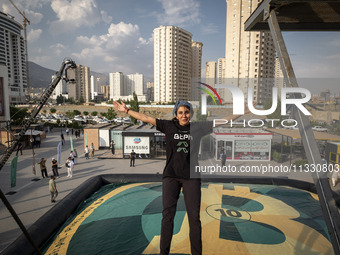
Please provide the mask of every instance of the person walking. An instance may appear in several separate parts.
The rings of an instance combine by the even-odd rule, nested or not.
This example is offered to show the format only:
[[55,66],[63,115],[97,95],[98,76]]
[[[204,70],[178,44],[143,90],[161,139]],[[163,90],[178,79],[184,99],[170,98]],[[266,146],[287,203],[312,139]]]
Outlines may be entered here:
[[71,157],[69,157],[67,161],[66,160],[65,165],[67,168],[68,173],[67,177],[72,178],[73,174],[74,163]]
[[19,142],[17,146],[17,150],[16,155],[17,157],[20,150],[22,156],[23,152],[22,153],[23,146],[21,142]]
[[94,145],[95,144],[91,143],[90,150],[90,155],[92,159],[94,157],[95,147],[94,149]]
[[135,167],[135,164],[136,154],[133,149],[130,154],[130,167],[133,167],[131,166]]
[[57,178],[59,178],[58,167],[58,163],[56,159],[54,158],[53,157],[51,162],[53,175]]
[[110,146],[112,154],[113,156],[115,153],[115,144],[113,139],[110,144]]
[[36,147],[38,148],[39,147],[40,149],[41,143],[41,139],[40,135],[37,135],[35,140],[36,142]]
[[45,158],[41,158],[40,162],[36,163],[40,165],[40,167],[41,173],[43,178],[46,178],[44,177],[48,178],[47,173],[46,163],[46,159]]
[[55,176],[51,175],[50,177],[49,184],[49,189],[51,196],[51,203],[55,203],[57,201],[55,200],[58,195],[58,192],[56,187]]
[[86,145],[85,150],[85,158],[88,159],[89,159],[89,150],[88,145]]
[[62,145],[64,145],[65,141],[63,133],[60,134],[61,138]]
[[78,154],[75,148],[74,148],[73,152],[74,164],[76,165],[78,162]]

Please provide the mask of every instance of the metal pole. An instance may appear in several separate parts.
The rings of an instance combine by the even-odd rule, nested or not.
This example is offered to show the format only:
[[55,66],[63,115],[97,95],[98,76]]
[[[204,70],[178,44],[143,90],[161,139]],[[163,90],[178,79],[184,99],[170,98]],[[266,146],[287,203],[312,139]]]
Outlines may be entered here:
[[30,242],[37,254],[42,255],[42,254],[38,246],[37,246],[28,232],[18,216],[9,202],[6,197],[3,193],[1,189],[0,190],[0,197],[4,204],[7,208],[10,213],[17,223],[25,236],[29,242]]
[[[332,191],[328,181],[327,176],[320,176],[318,172],[312,172],[312,176],[314,180],[319,198],[319,201],[324,215],[326,224],[329,232],[331,241],[335,254],[340,254],[340,219],[337,206],[333,198]],[[264,15],[268,18],[268,22],[275,46],[280,62],[286,84],[292,87],[298,87],[298,85],[289,56],[288,52],[286,48],[276,15],[275,9]],[[322,165],[321,157],[311,127],[309,118],[303,114],[301,112],[297,107],[294,107],[294,117],[298,120],[300,133],[308,161],[310,165]],[[301,97],[301,95],[294,95],[297,97]]]

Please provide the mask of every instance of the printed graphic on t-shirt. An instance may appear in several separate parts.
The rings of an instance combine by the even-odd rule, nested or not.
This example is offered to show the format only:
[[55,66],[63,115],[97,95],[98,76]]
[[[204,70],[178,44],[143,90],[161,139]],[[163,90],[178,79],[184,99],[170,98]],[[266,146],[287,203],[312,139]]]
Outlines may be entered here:
[[177,152],[179,152],[184,151],[182,152],[187,153],[189,152],[187,148],[189,147],[188,143],[186,142],[178,142],[177,145]]

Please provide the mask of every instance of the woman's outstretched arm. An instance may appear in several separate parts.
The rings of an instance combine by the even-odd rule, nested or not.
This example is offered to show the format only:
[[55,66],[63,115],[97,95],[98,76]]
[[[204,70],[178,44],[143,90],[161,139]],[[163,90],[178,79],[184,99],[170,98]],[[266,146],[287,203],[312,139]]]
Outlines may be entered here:
[[141,113],[131,110],[126,106],[124,102],[122,102],[114,101],[113,104],[114,109],[127,114],[133,117],[134,118],[142,121],[153,125],[156,126],[156,119],[147,115],[143,113]]

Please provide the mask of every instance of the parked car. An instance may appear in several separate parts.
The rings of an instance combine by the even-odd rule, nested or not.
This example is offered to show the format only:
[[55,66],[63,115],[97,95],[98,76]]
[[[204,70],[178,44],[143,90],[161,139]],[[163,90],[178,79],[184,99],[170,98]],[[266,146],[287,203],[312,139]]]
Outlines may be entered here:
[[321,126],[316,126],[312,127],[312,130],[320,132],[327,132],[328,130],[328,129]]

